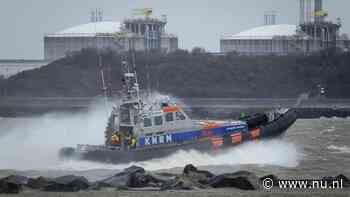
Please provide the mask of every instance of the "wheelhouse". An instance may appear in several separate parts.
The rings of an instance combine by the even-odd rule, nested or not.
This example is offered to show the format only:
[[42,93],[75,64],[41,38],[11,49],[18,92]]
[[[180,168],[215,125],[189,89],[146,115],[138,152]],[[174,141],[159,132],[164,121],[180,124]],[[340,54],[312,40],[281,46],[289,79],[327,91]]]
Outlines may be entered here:
[[145,134],[161,132],[173,132],[179,129],[183,129],[183,126],[188,125],[191,121],[182,109],[178,107],[164,107],[159,110],[147,112],[143,114],[142,115],[141,123],[140,128],[140,135]]

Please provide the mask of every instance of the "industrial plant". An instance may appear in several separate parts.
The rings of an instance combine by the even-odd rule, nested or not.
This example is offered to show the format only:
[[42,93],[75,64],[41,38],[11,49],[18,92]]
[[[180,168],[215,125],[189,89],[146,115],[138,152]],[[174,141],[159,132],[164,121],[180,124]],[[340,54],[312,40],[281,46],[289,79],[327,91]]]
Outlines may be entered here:
[[137,50],[161,50],[165,52],[171,52],[178,49],[178,39],[175,35],[166,33],[165,31],[165,27],[167,23],[167,18],[165,14],[160,18],[151,17],[152,13],[152,8],[134,9],[134,15],[140,15],[132,18],[125,19],[122,23],[109,21],[103,21],[102,16],[102,10],[97,10],[91,13],[91,23],[80,25],[70,28],[51,34],[46,35],[44,38],[44,59],[51,61],[61,58],[70,53],[75,51],[79,51],[84,48],[110,49],[118,51],[128,50],[132,45]]
[[[160,17],[154,17],[152,8],[144,8],[140,9],[134,9],[132,15],[121,22],[103,20],[103,11],[99,9],[93,10],[90,17],[90,22],[45,35],[43,39],[44,45],[44,55],[43,59],[37,60],[24,60],[12,59],[0,60],[0,78],[7,78],[18,73],[23,71],[41,67],[53,61],[61,58],[85,48],[92,48],[117,51],[126,51],[132,48],[139,51],[149,51],[153,50],[162,51],[166,53],[172,52],[178,50],[178,37],[173,34],[166,32],[167,16],[162,14]],[[264,25],[243,31],[239,33],[223,36],[220,40],[220,54],[230,53],[232,52],[242,55],[282,55],[297,54],[306,55],[313,52],[325,49],[339,49],[345,51],[349,51],[350,43],[347,34],[340,34],[340,30],[342,26],[342,22],[339,18],[335,21],[331,21],[327,19],[328,13],[323,7],[323,0],[298,0],[300,12],[298,24],[277,24],[277,11],[269,11],[264,14]]]
[[349,44],[349,40],[347,39],[347,35],[339,35],[339,31],[341,27],[341,20],[339,19],[335,22],[325,20],[329,13],[323,9],[322,0],[299,0],[300,10],[300,21],[298,25],[280,24],[276,24],[276,13],[272,12],[266,13],[264,16],[265,26],[258,27],[238,33],[233,35],[225,36],[220,40],[220,53],[235,52],[241,55],[277,55],[300,54],[307,54],[311,52],[319,51],[325,49],[334,49],[339,48],[348,52]]

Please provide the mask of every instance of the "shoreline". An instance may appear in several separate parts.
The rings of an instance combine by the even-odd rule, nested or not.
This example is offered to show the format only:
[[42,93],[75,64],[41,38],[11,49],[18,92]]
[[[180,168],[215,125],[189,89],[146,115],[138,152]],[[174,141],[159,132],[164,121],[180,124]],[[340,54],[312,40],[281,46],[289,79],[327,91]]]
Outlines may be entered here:
[[[211,118],[215,117],[220,118],[226,118],[230,119],[239,117],[241,112],[248,114],[253,114],[262,112],[277,108],[294,108],[298,114],[298,118],[309,119],[324,117],[342,117],[340,118],[350,117],[350,99],[311,99],[298,102],[300,105],[296,108],[297,98],[185,98],[180,100],[185,111],[189,111],[192,116],[196,118]],[[0,100],[0,117],[27,117],[41,115],[53,112],[58,113],[83,113],[88,111],[92,107],[101,104],[101,100],[97,98],[80,98],[66,97],[62,98],[56,97],[42,97],[34,98],[2,97]]]

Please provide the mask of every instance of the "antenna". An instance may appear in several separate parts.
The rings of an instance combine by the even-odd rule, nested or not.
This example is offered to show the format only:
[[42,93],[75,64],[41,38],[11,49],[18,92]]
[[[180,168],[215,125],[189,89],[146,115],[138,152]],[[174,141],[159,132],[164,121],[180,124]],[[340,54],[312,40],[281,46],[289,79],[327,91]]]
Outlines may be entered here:
[[93,10],[91,10],[90,15],[90,21],[93,22],[99,22],[103,21],[103,10],[100,8],[96,8]]
[[136,89],[137,87],[136,95],[137,93],[136,97],[137,95],[138,102],[140,102],[139,87],[137,75],[136,68],[136,64],[135,49],[135,45],[134,38],[132,37],[128,39],[131,41],[132,48],[131,49],[131,54],[132,52],[131,56],[132,60],[133,70],[135,74],[135,86],[137,86]]
[[269,12],[265,12],[264,17],[264,25],[275,25],[276,23],[276,11],[267,11]]
[[306,15],[306,21],[304,21],[308,23],[312,22],[311,20],[312,16],[311,18],[312,12],[312,0],[306,0],[306,11],[305,9]]
[[100,7],[98,10],[98,21],[103,21],[103,11]]
[[95,11],[95,21],[98,22],[99,20],[99,15],[98,17],[99,13],[98,8],[96,8]]
[[146,71],[147,77],[146,75],[147,79],[147,94],[149,95],[147,95],[150,99],[151,93],[151,89],[150,74],[150,68],[148,62],[146,63],[146,67],[147,73]]
[[300,5],[299,10],[299,24],[304,24],[305,22],[304,14],[305,6],[305,0],[300,0],[299,3],[299,7]]
[[96,22],[96,14],[94,10],[91,10],[90,15],[90,21],[92,22]]
[[100,53],[98,53],[98,58],[100,71],[102,86],[102,90],[104,95],[106,111],[107,112],[107,116],[109,116],[108,105],[108,87],[106,86],[104,72],[102,62],[102,57]]
[[[135,48],[134,39],[132,34],[124,32],[115,35],[115,39],[117,44],[121,38],[125,39],[128,44],[128,50],[126,46],[127,45],[120,44],[120,47],[125,49],[126,51],[125,53],[121,53],[122,68],[123,78],[123,86],[122,95],[124,100],[137,100],[138,105],[138,109],[141,109],[140,97],[139,92],[139,87],[136,69],[136,65]],[[130,61],[127,60],[129,59]]]

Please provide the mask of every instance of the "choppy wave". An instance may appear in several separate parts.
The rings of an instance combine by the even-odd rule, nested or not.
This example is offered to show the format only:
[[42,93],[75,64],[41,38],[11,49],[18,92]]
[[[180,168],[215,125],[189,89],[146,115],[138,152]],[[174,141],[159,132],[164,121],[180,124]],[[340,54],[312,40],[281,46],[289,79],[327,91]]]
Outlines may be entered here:
[[341,146],[331,145],[327,147],[329,149],[335,151],[335,153],[349,153],[350,155],[350,147],[348,146]]
[[335,126],[330,126],[332,127],[326,128],[325,129],[321,131],[321,134],[327,133],[331,133],[335,131],[336,130]]

